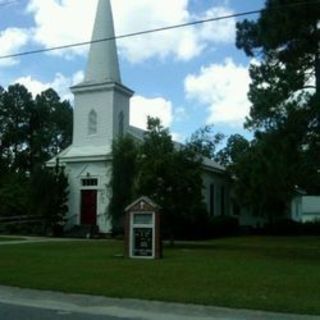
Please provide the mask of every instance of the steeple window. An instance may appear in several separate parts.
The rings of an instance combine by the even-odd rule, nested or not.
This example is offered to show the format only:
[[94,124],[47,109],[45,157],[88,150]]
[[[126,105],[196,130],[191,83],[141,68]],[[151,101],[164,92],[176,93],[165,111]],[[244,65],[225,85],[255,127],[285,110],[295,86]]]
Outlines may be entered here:
[[91,110],[89,114],[88,121],[88,135],[93,135],[97,134],[97,114],[95,110]]

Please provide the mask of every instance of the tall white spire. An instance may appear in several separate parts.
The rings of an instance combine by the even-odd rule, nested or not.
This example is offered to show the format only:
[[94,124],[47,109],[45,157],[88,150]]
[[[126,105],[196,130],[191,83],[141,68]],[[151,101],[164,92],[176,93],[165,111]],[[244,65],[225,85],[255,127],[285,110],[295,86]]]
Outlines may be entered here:
[[[110,40],[91,44],[85,78],[85,82],[92,82],[96,83],[109,81],[114,82],[121,83],[118,58],[116,44],[116,40]],[[94,28],[92,38],[93,41],[107,38],[112,38],[115,36],[112,12],[110,0],[99,0]]]

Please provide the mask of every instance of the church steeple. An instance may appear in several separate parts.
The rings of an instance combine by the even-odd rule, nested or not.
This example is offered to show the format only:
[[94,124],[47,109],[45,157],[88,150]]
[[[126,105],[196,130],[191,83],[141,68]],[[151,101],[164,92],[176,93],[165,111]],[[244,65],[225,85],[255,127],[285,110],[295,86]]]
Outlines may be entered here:
[[[91,44],[86,72],[85,75],[85,82],[97,83],[106,82],[114,82],[121,83],[118,58],[116,44],[116,40],[110,40],[108,41],[104,41]],[[112,12],[110,0],[99,0],[97,10],[95,23],[92,38],[93,41],[107,38],[114,38],[115,34],[114,29]]]
[[[82,154],[86,153],[85,149],[88,148],[106,152],[111,149],[112,141],[119,136],[126,133],[129,127],[129,101],[134,92],[121,83],[116,43],[116,40],[103,41],[91,44],[86,72],[84,81],[71,88],[75,98],[73,138],[73,148],[78,148],[77,154]],[[98,40],[106,38],[114,38],[113,18],[111,9],[110,0],[99,0],[93,35],[93,40]]]

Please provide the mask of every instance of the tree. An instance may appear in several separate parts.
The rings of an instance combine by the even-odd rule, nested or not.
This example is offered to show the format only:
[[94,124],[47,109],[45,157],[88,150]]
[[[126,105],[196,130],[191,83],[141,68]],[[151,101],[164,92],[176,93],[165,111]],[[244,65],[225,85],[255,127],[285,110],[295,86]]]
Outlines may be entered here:
[[33,99],[31,93],[22,85],[17,84],[9,86],[7,90],[0,89],[0,141],[1,161],[7,163],[9,170],[18,171],[24,173],[31,173],[35,167],[42,164],[67,146],[71,143],[72,127],[72,108],[68,101],[61,101],[58,95],[51,88],[45,91]]
[[207,125],[202,127],[197,130],[192,134],[190,139],[188,140],[186,145],[189,150],[194,153],[210,159],[214,159],[217,147],[221,143],[225,137],[222,133],[218,133],[214,134],[213,127],[212,125]]
[[24,172],[26,165],[26,155],[28,152],[29,145],[25,142],[30,137],[29,124],[34,104],[32,97],[25,87],[17,84],[9,87],[7,91],[2,90],[1,93],[0,118],[1,126],[0,130],[1,142],[1,158],[8,163],[10,168],[14,170],[20,168]]
[[219,163],[225,166],[229,166],[234,164],[238,162],[248,151],[250,147],[250,145],[249,141],[239,134],[236,134],[232,135],[228,138],[226,146],[218,152],[215,158]]
[[276,133],[272,134],[262,134],[263,136],[253,140],[248,148],[237,157],[235,162],[227,167],[234,179],[234,192],[238,204],[250,210],[256,215],[266,217],[271,224],[278,218],[284,217],[288,209],[288,205],[295,189],[295,182],[299,175],[298,170],[300,159],[295,158],[297,154],[292,152],[295,148],[295,144],[290,144],[285,140],[281,140],[281,134]]
[[[319,94],[320,86],[320,72],[319,49],[320,33],[319,22],[320,10],[319,5],[312,0],[303,1],[299,0],[267,0],[265,8],[262,12],[260,18],[256,21],[245,21],[237,24],[237,46],[245,51],[248,56],[257,56],[261,54],[265,62],[261,69],[272,73],[272,70],[267,70],[272,62],[280,84],[287,84],[288,79],[284,79],[286,75],[290,75],[289,82],[290,86],[288,86],[289,92],[296,90],[303,89],[307,84],[311,77],[315,77],[315,84],[313,87]],[[267,83],[270,85],[276,86],[276,83]]]
[[60,152],[70,145],[72,141],[72,125],[73,109],[68,101],[62,101],[56,92],[52,89],[48,89],[36,97],[35,102],[35,124],[37,131],[35,136],[36,148],[40,153],[39,158],[46,160],[52,157]]
[[191,148],[175,147],[170,134],[168,130],[162,127],[159,119],[148,118],[148,129],[143,140],[138,144],[128,137],[120,139],[113,144],[113,158],[111,186],[112,196],[110,201],[109,212],[116,231],[124,213],[124,209],[132,200],[143,195],[151,197],[162,209],[162,231],[164,235],[171,238],[190,236],[196,229],[206,224],[204,221],[207,216],[202,197],[201,158]]
[[32,200],[32,204],[31,208],[32,214],[43,218],[44,220],[46,233],[53,233],[55,236],[62,232],[65,221],[66,214],[68,210],[67,202],[68,198],[68,180],[66,174],[65,176],[64,168],[59,165],[59,161],[57,161],[56,165],[53,169],[44,167],[38,167],[34,172],[31,180]]
[[319,24],[320,8],[314,1],[286,0],[267,0],[265,9],[257,21],[245,21],[237,24],[237,47],[244,50],[247,55],[258,59],[258,63],[253,63],[250,68],[250,73],[252,81],[249,92],[249,98],[252,103],[250,115],[246,123],[247,127],[255,130],[259,129],[266,130],[276,129],[284,125],[290,117],[297,118],[297,112],[301,119],[305,118],[305,128],[310,124],[314,134],[319,125],[320,64],[320,31]]
[[134,182],[136,175],[137,168],[138,147],[135,141],[130,136],[126,136],[113,141],[112,148],[112,163],[111,178],[109,186],[112,195],[110,201],[108,209],[112,225],[112,233],[114,234],[123,233],[123,216],[125,208],[134,200]]
[[191,229],[194,233],[199,223],[207,216],[202,197],[201,158],[190,148],[185,148],[181,145],[179,149],[175,148],[170,134],[168,130],[162,127],[159,119],[148,118],[148,130],[141,148],[138,164],[139,171],[136,184],[136,195],[146,195],[150,197],[159,204],[162,209],[163,215],[162,231],[173,240],[176,237],[185,237],[192,234]]
[[[237,47],[243,49],[248,56],[257,58],[255,62],[250,65],[250,74],[252,81],[248,95],[252,104],[249,116],[246,120],[245,126],[255,132],[255,138],[245,156],[241,158],[236,167],[238,176],[238,193],[243,198],[250,199],[253,204],[259,204],[260,197],[260,211],[280,211],[281,206],[284,212],[286,205],[292,196],[296,186],[319,193],[319,168],[320,114],[320,80],[319,49],[320,33],[319,24],[320,8],[313,1],[287,0],[267,0],[266,5],[259,18],[255,21],[245,20],[237,25]],[[244,160],[252,164],[251,171]],[[254,198],[257,193],[258,199]]]
[[71,143],[72,125],[72,108],[68,101],[62,101],[54,90],[50,89],[43,92],[34,99],[31,94],[24,86],[17,84],[10,86],[6,90],[0,87],[0,204],[0,215],[38,215],[44,217],[48,230],[62,224],[66,210],[67,180],[62,169],[57,167],[53,172],[45,168],[45,162],[55,155]]
[[31,201],[30,182],[25,176],[21,174],[4,173],[0,178],[0,217],[9,216],[13,216],[28,215],[30,211]]

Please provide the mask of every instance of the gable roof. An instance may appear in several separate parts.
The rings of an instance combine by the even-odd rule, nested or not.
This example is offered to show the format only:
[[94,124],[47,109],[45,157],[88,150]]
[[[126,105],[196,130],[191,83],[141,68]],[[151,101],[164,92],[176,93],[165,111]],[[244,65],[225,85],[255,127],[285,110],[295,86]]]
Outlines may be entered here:
[[152,200],[149,197],[143,196],[139,198],[125,208],[125,212],[129,211],[131,208],[135,207],[138,203],[143,202],[144,202],[155,209],[160,209],[160,206],[157,204]]

